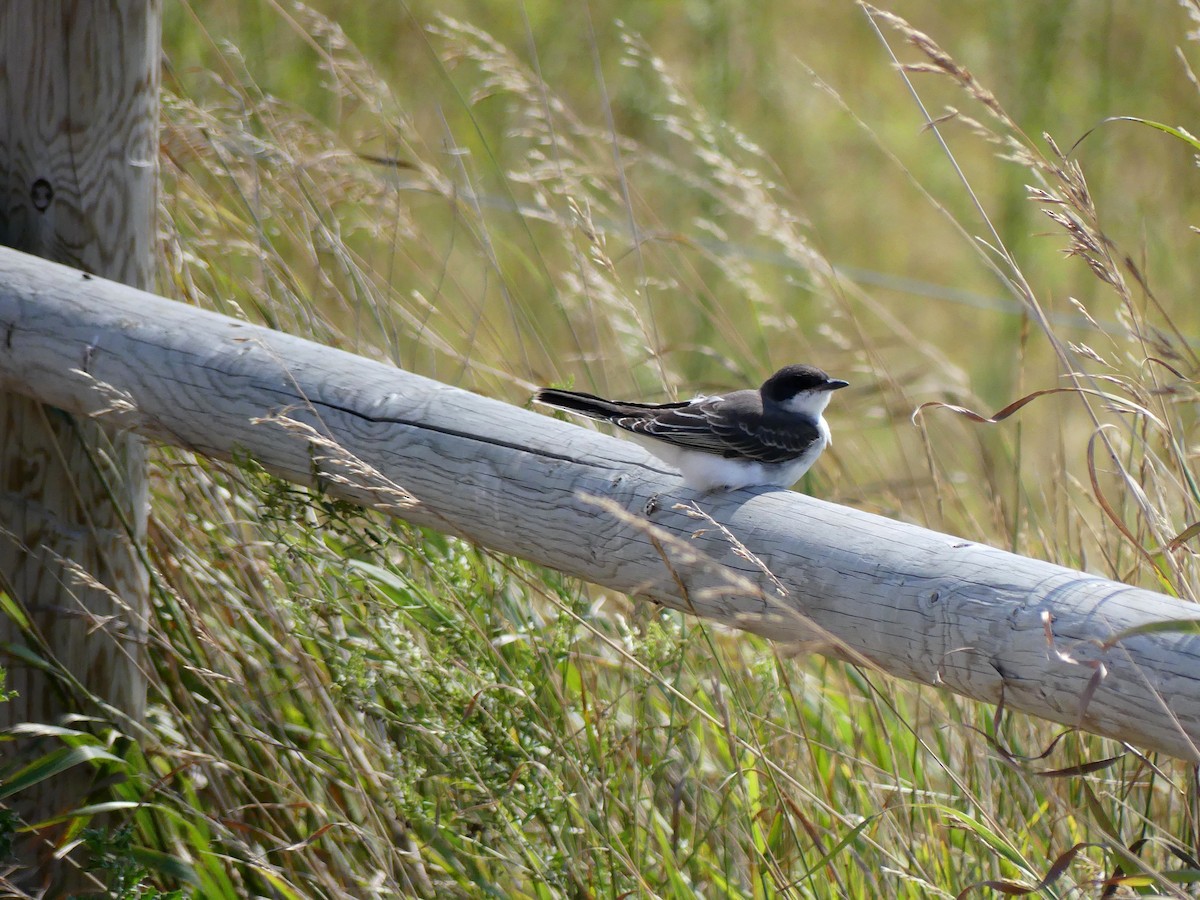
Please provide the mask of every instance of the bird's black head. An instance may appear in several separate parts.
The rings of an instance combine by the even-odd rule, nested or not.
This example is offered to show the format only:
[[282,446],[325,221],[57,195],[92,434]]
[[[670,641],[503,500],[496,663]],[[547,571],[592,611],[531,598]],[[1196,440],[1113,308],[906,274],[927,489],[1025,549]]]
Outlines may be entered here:
[[764,383],[760,390],[764,398],[777,402],[784,402],[803,392],[819,392],[836,390],[848,386],[848,382],[832,378],[821,369],[808,365],[795,364],[782,367]]

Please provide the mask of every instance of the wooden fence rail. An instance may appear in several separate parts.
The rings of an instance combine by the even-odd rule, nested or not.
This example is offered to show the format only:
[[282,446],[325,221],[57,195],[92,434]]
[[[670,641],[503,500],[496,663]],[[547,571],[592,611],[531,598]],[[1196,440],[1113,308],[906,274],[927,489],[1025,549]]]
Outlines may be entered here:
[[[699,498],[638,446],[304,340],[199,310],[10,250],[0,249],[0,387],[218,458],[248,453],[278,477],[322,487],[338,495],[604,585],[778,640],[807,642],[826,651],[861,659],[896,677],[945,686],[955,692],[1189,760],[1200,762],[1200,635],[1184,621],[1196,618],[1194,607],[1172,598],[786,491],[745,491]],[[1124,636],[1130,629],[1173,620],[1179,627]]]

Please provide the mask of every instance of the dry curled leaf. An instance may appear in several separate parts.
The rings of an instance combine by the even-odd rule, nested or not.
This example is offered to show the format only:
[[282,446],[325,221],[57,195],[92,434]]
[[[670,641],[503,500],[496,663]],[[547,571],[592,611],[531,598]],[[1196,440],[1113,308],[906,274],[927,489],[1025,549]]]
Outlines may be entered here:
[[923,411],[930,408],[943,408],[982,424],[997,424],[1018,411],[1033,400],[1044,395],[1066,392],[1078,392],[1079,388],[1052,388],[1034,392],[1011,403],[989,417],[975,412],[965,407],[951,404],[941,401],[929,401],[920,405],[911,416],[914,424]]
[[1107,402],[1113,410],[1140,414],[1161,427],[1165,427],[1161,420],[1145,407],[1126,398],[1103,391],[1074,387],[1060,387],[1036,391],[1014,401],[990,416],[985,416],[968,408],[940,401],[928,401],[920,405],[913,413],[911,419],[914,424],[924,411],[931,408],[946,409],[980,424],[997,424],[1015,413],[1034,400],[1045,395],[1064,393],[1075,393],[1099,398]]
[[1081,851],[1090,847],[1105,848],[1102,844],[1091,842],[1079,842],[1057,857],[1038,885],[1030,886],[1007,880],[988,880],[977,882],[964,889],[956,896],[956,900],[961,900],[977,888],[985,887],[1012,896],[1018,896],[1039,893],[1046,890],[1060,878]]

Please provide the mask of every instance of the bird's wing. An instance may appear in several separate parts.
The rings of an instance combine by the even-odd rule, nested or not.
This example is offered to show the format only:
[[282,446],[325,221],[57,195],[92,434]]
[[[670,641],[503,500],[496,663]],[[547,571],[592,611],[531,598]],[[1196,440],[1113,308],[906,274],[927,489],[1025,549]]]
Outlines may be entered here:
[[791,461],[803,455],[821,436],[815,422],[806,419],[784,418],[770,416],[752,417],[739,415],[736,411],[723,415],[719,409],[711,418],[711,428],[721,438],[725,446],[724,456],[752,460],[763,463],[779,463]]
[[654,409],[636,410],[630,409],[629,414],[613,418],[613,423],[627,431],[659,440],[684,448],[722,454],[728,449],[724,441],[713,429],[711,423],[713,398],[706,398],[689,403]]
[[764,415],[760,405],[718,396],[699,399],[687,404],[655,409],[629,410],[633,414],[612,418],[613,423],[628,431],[661,440],[677,446],[721,455],[728,458],[770,463],[786,462],[798,457],[820,437],[816,424],[788,416]]

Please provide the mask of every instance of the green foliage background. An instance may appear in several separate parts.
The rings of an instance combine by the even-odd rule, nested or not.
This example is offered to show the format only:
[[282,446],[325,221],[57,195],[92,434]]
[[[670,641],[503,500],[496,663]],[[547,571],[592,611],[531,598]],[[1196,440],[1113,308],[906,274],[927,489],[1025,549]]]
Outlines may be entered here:
[[[910,1],[888,7],[945,49],[852,2],[287,3],[167,2],[162,231],[163,293],[378,358],[518,404],[552,381],[632,398],[754,383],[786,361],[811,361],[852,382],[829,413],[837,443],[800,487],[823,497],[1194,599],[1196,357],[1191,245],[1200,192],[1191,142],[1115,115],[1187,125],[1200,99],[1187,67],[1198,13],[1189,3],[1101,2],[949,4]],[[125,748],[70,757],[120,775],[129,830],[90,842],[123,865],[124,896],[175,888],[197,896],[728,897],[990,896],[996,889],[1050,896],[1192,895],[1198,871],[1194,772],[1101,740],[978,706],[953,696],[660,613],[512,559],[295,491],[258,473],[162,450],[157,457],[152,554],[157,576],[151,732],[126,743],[101,729],[63,736],[67,746]],[[921,406],[938,399],[988,414],[1033,391],[1062,386],[1106,391],[1042,396],[997,426]]]

